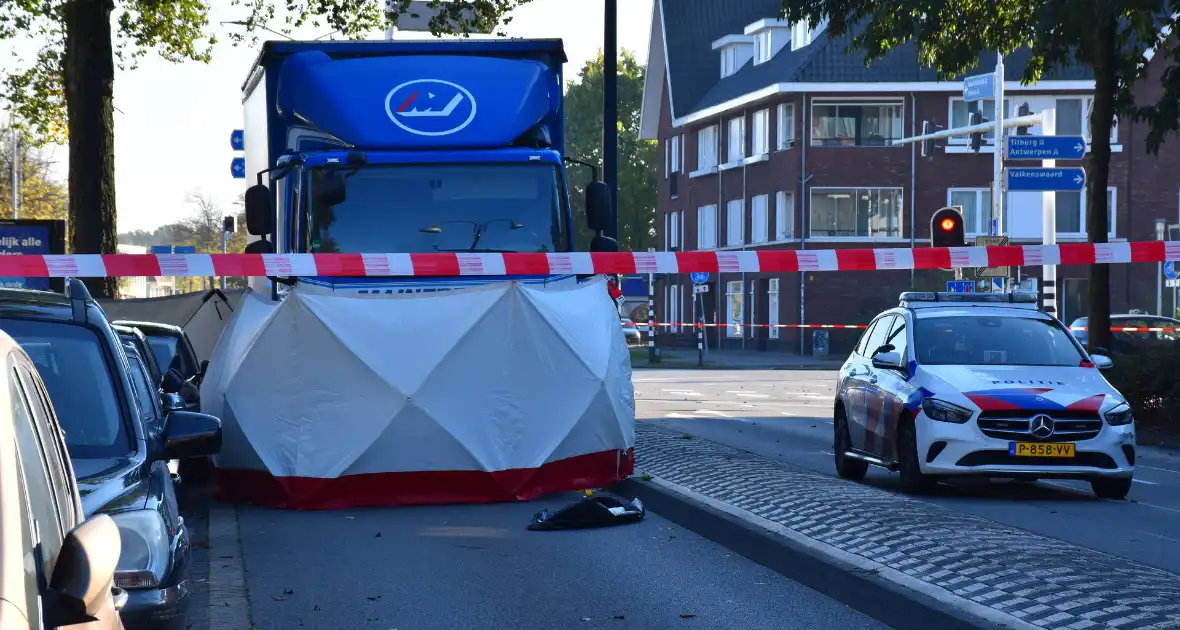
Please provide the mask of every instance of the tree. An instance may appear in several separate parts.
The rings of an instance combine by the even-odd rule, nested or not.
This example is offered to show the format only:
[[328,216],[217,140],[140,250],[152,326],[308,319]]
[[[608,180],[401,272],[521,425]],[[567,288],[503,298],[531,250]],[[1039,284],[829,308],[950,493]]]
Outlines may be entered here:
[[[67,192],[65,185],[52,176],[51,169],[54,164],[52,157],[46,150],[28,146],[22,141],[16,161],[20,175],[20,219],[66,219]],[[0,128],[0,209],[0,218],[13,219],[12,198],[12,186],[13,148],[11,139],[12,128]]]
[[[853,31],[852,48],[865,52],[867,64],[880,59],[899,45],[914,41],[921,63],[936,69],[942,78],[956,78],[977,67],[982,51],[998,51],[1004,55],[1026,46],[1032,51],[1022,82],[1035,83],[1046,71],[1074,64],[1085,66],[1094,74],[1095,86],[1090,122],[1092,148],[1088,163],[1087,228],[1090,243],[1106,243],[1108,230],[1107,188],[1109,177],[1111,122],[1121,116],[1148,123],[1147,149],[1154,154],[1168,135],[1180,130],[1180,47],[1174,38],[1180,24],[1180,0],[902,0],[890,3],[875,3],[858,0],[783,0],[783,17],[790,22],[805,21],[816,24],[829,19],[827,29],[834,38]],[[1092,347],[1110,346],[1110,265],[1090,265],[1088,328]],[[1153,64],[1165,64],[1161,79],[1162,95],[1158,103],[1137,104],[1132,93],[1136,83],[1146,75],[1149,50],[1154,54]]]
[[[140,59],[153,52],[170,61],[209,61],[216,36],[209,32],[209,6],[200,0],[45,0],[41,2],[0,2],[0,40],[33,37],[42,44],[32,62],[8,75],[4,83],[8,110],[40,143],[69,141],[69,216],[72,229],[72,251],[79,253],[114,253],[117,244],[114,163],[113,101],[115,68],[133,68]],[[248,12],[244,33],[231,34],[230,40],[254,42],[257,31],[277,16],[278,6],[286,11],[284,32],[305,25],[327,24],[348,38],[360,38],[407,13],[416,16],[408,0],[263,0],[231,0]],[[502,24],[508,11],[531,0],[428,0],[427,5],[438,13],[429,22],[433,34],[479,31]],[[118,288],[114,278],[85,280],[95,296],[113,296]]]
[[[618,239],[621,251],[644,251],[655,244],[655,210],[657,195],[657,172],[660,165],[657,142],[639,139],[639,123],[645,70],[631,52],[623,51],[618,64]],[[603,54],[601,50],[595,58],[587,61],[575,81],[569,83],[565,98],[567,156],[597,165],[601,170],[602,162],[603,111]],[[585,226],[585,188],[590,179],[590,173],[581,174],[583,169],[571,168],[569,180],[574,217],[577,251],[588,251],[590,239],[593,235]]]

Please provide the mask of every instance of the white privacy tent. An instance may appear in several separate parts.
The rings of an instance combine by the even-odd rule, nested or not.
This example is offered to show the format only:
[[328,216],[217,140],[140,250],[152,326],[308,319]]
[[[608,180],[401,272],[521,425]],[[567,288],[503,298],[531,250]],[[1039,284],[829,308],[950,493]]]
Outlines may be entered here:
[[255,294],[246,295],[216,349],[202,391],[202,410],[221,417],[225,428],[223,450],[216,459],[222,498],[297,509],[522,500],[555,491],[606,486],[633,471],[634,397],[629,356],[615,310],[601,279],[567,288],[542,288],[507,282],[439,293],[363,296],[294,290],[277,304]]

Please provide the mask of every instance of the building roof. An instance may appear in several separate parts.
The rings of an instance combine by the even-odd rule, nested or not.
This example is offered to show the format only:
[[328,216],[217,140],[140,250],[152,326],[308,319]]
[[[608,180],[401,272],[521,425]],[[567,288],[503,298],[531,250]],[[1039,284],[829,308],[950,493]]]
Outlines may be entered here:
[[[743,33],[746,26],[762,19],[777,17],[782,0],[728,0],[722,4],[713,0],[654,0],[648,71],[641,128],[646,139],[654,138],[658,129],[659,93],[669,88],[673,124],[686,124],[708,110],[717,109],[746,97],[763,98],[771,93],[823,89],[861,91],[871,86],[873,92],[910,91],[917,84],[925,90],[956,91],[957,85],[939,81],[935,71],[918,63],[917,46],[911,43],[900,46],[867,68],[861,51],[847,52],[854,33],[833,39],[825,29],[816,35],[811,43],[795,51],[786,46],[766,62],[756,65],[750,60],[729,77],[720,77],[720,55],[710,44],[728,35]],[[1056,88],[1091,89],[1094,81],[1088,67],[1072,66],[1048,73],[1041,83],[1054,82]],[[1023,48],[1005,57],[1005,82],[1020,82],[1031,52]],[[969,75],[995,71],[995,54],[982,54],[980,64]],[[848,84],[863,84],[857,89],[849,89]],[[1063,86],[1064,80],[1077,85]]]

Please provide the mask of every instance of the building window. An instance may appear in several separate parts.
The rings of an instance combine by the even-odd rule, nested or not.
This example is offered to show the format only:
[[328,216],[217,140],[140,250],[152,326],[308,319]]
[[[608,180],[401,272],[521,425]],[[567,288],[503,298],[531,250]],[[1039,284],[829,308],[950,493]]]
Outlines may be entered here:
[[755,65],[769,60],[772,56],[771,37],[771,32],[767,30],[759,33],[755,36]]
[[766,194],[753,197],[751,201],[751,243],[764,243],[768,241],[768,206],[769,198]]
[[698,170],[704,170],[713,168],[717,166],[717,126],[713,125],[705,128],[698,131]]
[[810,202],[810,233],[812,238],[896,238],[901,236],[903,188],[812,188]]
[[721,51],[721,77],[723,78],[731,75],[737,71],[738,67],[737,61],[738,57],[737,47],[733,45],[724,47]]
[[[950,115],[952,128],[964,127],[970,125],[970,112],[979,111],[984,119],[994,120],[995,104],[994,99],[987,99],[968,103],[959,98],[951,98],[951,110]],[[948,139],[948,144],[963,145],[969,144],[969,136],[955,136]],[[994,144],[994,130],[984,133],[984,144]],[[1005,119],[1012,116],[1012,102],[1005,98]]]
[[[1085,98],[1084,112],[1085,118],[1083,125],[1083,135],[1088,143],[1092,142],[1091,129],[1091,124],[1090,120],[1093,104],[1093,98]],[[1118,136],[1118,120],[1116,116],[1112,124],[1110,138],[1111,145],[1117,144]]]
[[741,161],[745,156],[745,118],[743,116],[730,119],[727,126],[727,146],[726,163],[733,163]]
[[697,250],[709,250],[717,248],[717,205],[708,205],[698,208],[697,225],[697,233],[698,239]]
[[744,305],[743,282],[739,280],[726,283],[726,296],[727,312],[728,318],[726,322],[727,337],[732,338],[741,338],[743,333],[744,313]]
[[778,128],[777,131],[777,149],[782,150],[789,149],[794,144],[795,138],[795,105],[791,103],[778,104],[777,119]]
[[768,317],[769,333],[768,338],[777,340],[780,336],[779,321],[779,279],[773,278],[768,281],[769,288],[768,291]]
[[812,101],[812,120],[811,145],[835,147],[846,146],[890,146],[892,141],[903,137],[903,105],[900,101],[880,102],[832,102]]
[[680,289],[679,285],[672,285],[670,288],[670,300],[668,303],[668,330],[672,333],[678,333],[680,328],[679,324],[680,314]]
[[[1056,191],[1056,203],[1055,216],[1057,233],[1061,235],[1081,236],[1087,234],[1087,208],[1085,191]],[[1108,218],[1108,237],[1115,237],[1116,227],[1115,221],[1117,217],[1116,209],[1117,195],[1115,188],[1107,187]]]
[[991,207],[992,201],[991,189],[981,188],[979,189],[948,189],[948,206],[961,206],[964,219],[965,234],[970,235],[989,234],[988,224],[991,214]]
[[726,242],[727,246],[739,246],[744,244],[744,204],[742,199],[732,200],[727,203],[727,237]]
[[669,246],[680,252],[683,248],[681,225],[682,210],[669,213],[670,219],[670,241]]
[[672,173],[681,173],[681,161],[680,136],[672,136],[668,144],[669,155],[668,158],[669,165],[668,170]]
[[769,109],[763,109],[754,113],[752,117],[752,138],[751,155],[756,156],[769,153]]
[[792,191],[778,191],[776,194],[776,216],[775,220],[776,226],[776,241],[782,241],[794,238],[795,213],[794,210],[794,196]]

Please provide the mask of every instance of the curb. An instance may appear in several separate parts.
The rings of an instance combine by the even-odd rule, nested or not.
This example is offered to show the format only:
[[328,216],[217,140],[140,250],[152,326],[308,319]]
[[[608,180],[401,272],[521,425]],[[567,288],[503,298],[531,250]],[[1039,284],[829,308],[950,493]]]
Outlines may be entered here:
[[610,490],[627,498],[639,498],[648,509],[709,540],[898,630],[1022,630],[1036,627],[1002,612],[991,609],[858,556],[845,553],[741,509],[703,496],[656,477],[644,482],[632,477],[616,484]]
[[245,573],[245,567],[236,507],[229,505],[215,504],[210,507],[208,524],[209,530],[208,620],[210,629],[223,630],[253,630]]

